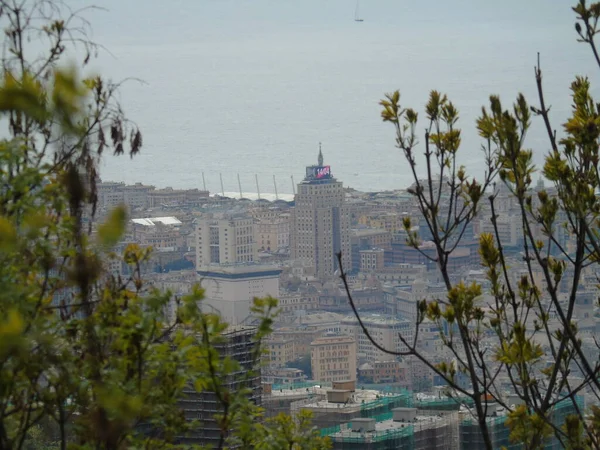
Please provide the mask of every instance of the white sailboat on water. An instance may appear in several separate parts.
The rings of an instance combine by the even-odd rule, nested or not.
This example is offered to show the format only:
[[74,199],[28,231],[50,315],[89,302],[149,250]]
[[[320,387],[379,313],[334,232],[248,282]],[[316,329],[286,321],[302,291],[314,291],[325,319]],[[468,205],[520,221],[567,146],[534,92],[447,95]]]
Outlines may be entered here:
[[356,4],[355,13],[355,22],[363,22],[363,20],[364,19],[360,18],[359,9],[359,0],[357,0]]

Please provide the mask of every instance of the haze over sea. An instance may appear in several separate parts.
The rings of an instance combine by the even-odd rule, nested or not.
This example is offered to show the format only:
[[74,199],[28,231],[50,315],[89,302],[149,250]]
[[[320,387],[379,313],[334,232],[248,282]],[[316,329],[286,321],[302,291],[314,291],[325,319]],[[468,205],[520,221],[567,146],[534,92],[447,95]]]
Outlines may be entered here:
[[[476,176],[483,170],[483,159],[474,123],[490,93],[499,94],[507,107],[519,92],[525,93],[531,103],[537,104],[533,66],[540,51],[546,92],[554,125],[558,129],[570,111],[569,85],[576,74],[588,74],[596,87],[599,72],[587,46],[577,43],[571,6],[576,0],[429,0],[361,0],[360,9],[361,22],[354,22],[355,0],[104,0],[98,4],[108,9],[87,14],[93,25],[93,38],[109,49],[90,65],[115,80],[136,76],[146,83],[131,81],[122,86],[121,99],[127,115],[141,127],[145,146],[138,158],[104,158],[101,175],[104,180],[151,183],[159,187],[202,188],[202,171],[210,192],[221,192],[219,176],[222,172],[226,191],[238,191],[237,173],[244,191],[254,192],[257,173],[261,192],[273,192],[273,174],[280,192],[292,193],[291,174],[296,183],[302,179],[305,165],[316,163],[318,143],[322,142],[325,161],[344,185],[366,191],[405,188],[411,181],[404,158],[395,146],[392,126],[381,122],[378,102],[384,94],[400,88],[402,104],[421,111],[431,89],[444,91],[460,110],[463,133],[462,162]],[[541,162],[548,148],[541,122],[535,119],[526,144],[535,150],[536,162]],[[82,0],[70,0],[70,5],[88,4]],[[422,112],[419,130],[426,126]]]

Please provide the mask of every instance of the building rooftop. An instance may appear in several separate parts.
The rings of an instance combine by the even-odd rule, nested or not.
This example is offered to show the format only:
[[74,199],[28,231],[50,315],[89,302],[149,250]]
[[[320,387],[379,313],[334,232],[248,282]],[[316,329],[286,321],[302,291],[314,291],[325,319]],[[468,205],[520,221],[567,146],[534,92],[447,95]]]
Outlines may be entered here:
[[306,167],[306,175],[300,184],[330,184],[338,182],[333,176],[329,165],[324,165],[321,144],[319,144],[319,152],[317,164]]
[[240,334],[255,333],[258,327],[246,325],[228,325],[227,327],[221,334],[225,336]]
[[[394,399],[404,395],[405,396],[410,394],[406,393],[404,394],[392,393],[384,393],[378,390],[366,389],[357,389],[350,394],[349,401],[346,403],[339,403],[329,402],[326,398],[322,400],[318,400],[312,403],[303,405],[303,408],[312,409],[325,409],[346,410],[350,410],[363,407],[369,403],[389,399]],[[331,388],[319,388],[315,387],[314,393],[326,396],[327,392],[331,390]]]
[[[441,283],[427,283],[423,280],[417,280],[412,283],[425,283],[427,293],[445,292],[447,289],[445,285]],[[406,292],[413,292],[413,284],[398,284],[393,286],[397,291]]]
[[304,382],[281,385],[273,384],[270,396],[286,398],[289,397],[316,396],[325,397],[327,389],[331,389],[326,386],[332,383],[319,383],[306,381],[308,382]]
[[286,367],[282,368],[278,368],[276,371],[276,372],[281,373],[299,373],[304,372],[300,369],[294,368],[289,368]]
[[148,226],[156,226],[157,224],[168,225],[173,225],[177,226],[183,224],[180,220],[172,216],[167,217],[159,217],[145,218],[131,219],[131,223],[132,222],[139,225]]
[[262,264],[255,262],[241,262],[239,263],[224,263],[220,264],[214,263],[203,265],[197,268],[197,271],[202,274],[216,276],[220,275],[225,278],[229,275],[246,275],[250,276],[254,274],[273,275],[273,274],[278,275],[281,271],[280,266],[273,264]]
[[338,431],[330,435],[331,439],[340,441],[346,439],[359,440],[363,442],[370,442],[379,441],[383,439],[391,438],[399,433],[406,433],[407,436],[418,430],[420,430],[444,426],[448,423],[449,418],[444,416],[432,415],[416,416],[413,422],[401,422],[391,419],[375,422],[375,431],[366,431],[363,429],[360,431],[353,431],[353,427],[349,423]]
[[311,346],[326,345],[334,343],[355,343],[354,337],[345,335],[337,334],[329,334],[318,338],[311,342]]
[[[374,314],[365,314],[361,316],[361,322],[371,325],[401,326],[411,325],[412,321],[406,319],[402,319],[386,315]],[[358,322],[356,316],[352,314],[345,316],[342,322],[346,324],[350,323],[354,324]]]
[[340,323],[344,319],[345,315],[331,312],[317,312],[319,313],[308,314],[299,316],[295,318],[293,323],[297,325],[303,325],[307,326],[330,323]]
[[351,231],[352,236],[359,237],[364,237],[376,235],[389,234],[389,231],[383,229],[377,228],[352,228]]

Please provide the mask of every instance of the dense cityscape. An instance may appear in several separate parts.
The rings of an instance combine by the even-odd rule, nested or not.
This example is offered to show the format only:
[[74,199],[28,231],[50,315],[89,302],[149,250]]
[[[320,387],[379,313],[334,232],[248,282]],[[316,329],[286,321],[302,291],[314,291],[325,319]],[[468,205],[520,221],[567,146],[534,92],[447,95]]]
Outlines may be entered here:
[[[103,0],[101,7],[79,4],[79,0],[0,0],[1,43],[0,112],[4,129],[0,141],[0,450],[234,449],[239,450],[519,450],[600,450],[600,107],[594,76],[599,68],[600,3],[574,0],[571,8],[543,0],[441,3],[352,0],[273,2]],[[229,184],[237,171],[236,193]]]
[[[448,294],[435,262],[430,261],[435,252],[414,196],[408,190],[368,193],[345,188],[319,148],[316,163],[306,166],[306,177],[298,184],[293,201],[233,199],[200,190],[180,190],[102,181],[97,187],[100,215],[119,205],[126,204],[131,218],[122,247],[131,242],[154,248],[151,260],[143,270],[153,285],[184,296],[198,282],[205,290],[202,310],[218,313],[229,325],[234,347],[246,344],[256,322],[250,309],[254,297],[276,296],[280,310],[273,333],[268,338],[260,376],[254,381],[253,400],[262,403],[269,417],[281,412],[294,414],[301,410],[310,410],[321,433],[331,437],[334,449],[359,448],[370,442],[370,448],[397,448],[410,442],[411,448],[475,448],[482,445],[478,425],[473,422],[467,400],[448,388],[445,381],[414,355],[393,356],[375,347],[364,334],[350,306],[336,255],[341,252],[342,270],[347,274],[348,286],[363,323],[380,346],[397,353],[406,352],[406,343],[414,341],[418,302],[423,299],[442,299]],[[471,223],[450,256],[449,266],[454,281],[477,282],[489,289],[489,282],[480,262],[478,234],[492,231],[489,211],[484,204],[481,214]],[[528,270],[524,262],[520,212],[513,197],[500,187],[496,198],[497,228],[515,283]],[[600,317],[594,304],[596,275],[590,270],[579,287],[574,314],[586,353],[597,351],[593,337],[600,328]],[[427,320],[420,324],[416,348],[434,364],[453,359],[436,325]],[[490,403],[489,419],[496,445],[508,445],[508,432],[503,421],[504,409]],[[500,374],[497,381],[508,403],[517,402],[509,376]],[[417,250],[408,245],[404,222],[408,216],[422,243]],[[567,415],[573,406],[569,402],[559,406],[556,421]],[[568,233],[564,232],[557,237],[564,248],[571,246]],[[111,271],[120,274],[124,267],[119,260],[111,261]],[[490,335],[488,348],[495,348],[494,336]],[[586,391],[578,393],[578,402],[583,403]],[[210,426],[202,437],[210,442]],[[485,293],[481,304],[492,303]],[[535,189],[545,189],[541,179]],[[468,378],[458,381],[468,388]],[[572,373],[573,381],[584,374]],[[542,272],[533,275],[541,282]],[[208,400],[197,399],[201,406]]]

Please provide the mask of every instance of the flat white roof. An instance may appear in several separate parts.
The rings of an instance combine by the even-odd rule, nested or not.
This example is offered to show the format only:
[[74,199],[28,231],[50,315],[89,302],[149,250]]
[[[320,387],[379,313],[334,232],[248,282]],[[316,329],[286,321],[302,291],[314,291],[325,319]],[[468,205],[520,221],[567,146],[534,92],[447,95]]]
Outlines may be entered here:
[[180,220],[172,216],[167,217],[158,217],[146,218],[132,219],[131,221],[136,224],[140,225],[149,226],[154,226],[158,223],[165,225],[181,225],[182,223]]

